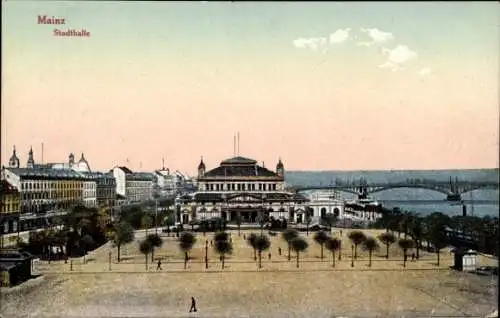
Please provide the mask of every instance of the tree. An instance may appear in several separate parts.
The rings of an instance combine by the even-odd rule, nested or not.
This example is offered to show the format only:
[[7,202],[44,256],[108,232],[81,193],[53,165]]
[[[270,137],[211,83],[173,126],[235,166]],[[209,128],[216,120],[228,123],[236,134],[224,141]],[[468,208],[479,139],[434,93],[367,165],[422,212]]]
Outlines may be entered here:
[[330,233],[332,232],[332,228],[337,222],[337,218],[334,214],[330,213],[327,213],[323,218],[323,222],[327,225],[328,225],[330,229]]
[[359,231],[353,231],[348,234],[348,236],[349,238],[354,245],[354,251],[355,249],[354,257],[355,261],[357,258],[357,246],[362,243],[366,238],[365,234],[363,232]]
[[325,242],[329,239],[329,235],[327,234],[323,231],[317,231],[314,236],[314,240],[320,245],[321,249],[321,260],[323,260],[323,249]]
[[227,232],[224,232],[220,231],[216,233],[215,232],[214,239],[216,241],[227,241],[229,240],[229,236]]
[[154,254],[155,248],[159,248],[162,246],[163,242],[162,238],[157,234],[149,234],[148,236],[147,234],[146,240],[148,240],[151,244],[152,247],[151,252],[151,262],[155,261],[154,260]]
[[238,212],[236,216],[236,222],[238,229],[238,236],[241,236],[241,229],[240,231],[241,227],[242,219],[240,213]]
[[86,234],[90,233],[91,223],[89,219],[85,218],[81,219],[80,219],[77,226],[77,230],[82,237]]
[[385,246],[386,244],[386,259],[390,258],[389,257],[389,246],[396,242],[396,238],[395,235],[389,232],[386,232],[379,235],[378,238]]
[[371,267],[372,259],[372,255],[373,251],[378,250],[379,246],[376,240],[372,237],[367,237],[363,242],[363,247],[369,254],[369,265],[367,266]]
[[259,268],[262,268],[261,262],[262,258],[262,252],[270,248],[270,241],[268,237],[264,235],[259,235],[261,236],[257,236],[255,240],[255,248],[258,252],[259,262]]
[[445,225],[439,221],[437,219],[430,227],[427,237],[427,238],[433,246],[437,255],[437,266],[440,266],[440,251],[447,246],[447,238],[445,232]]
[[404,255],[404,267],[406,267],[407,255],[408,248],[409,249],[410,249],[414,247],[414,241],[409,239],[400,239],[398,242],[398,244],[403,251]]
[[215,245],[214,247],[217,253],[221,255],[222,267],[222,269],[224,269],[225,259],[225,255],[233,253],[232,252],[232,245],[229,241],[225,240],[217,240],[215,241]]
[[261,235],[263,235],[263,233],[264,225],[266,224],[266,220],[264,216],[263,212],[261,212],[258,217],[258,222],[260,226],[261,231]]
[[409,212],[404,212],[399,221],[399,232],[404,234],[404,238],[406,239],[408,234],[409,234],[409,226],[413,217],[413,215]]
[[103,207],[97,210],[97,220],[96,224],[99,229],[103,232],[104,232],[106,228],[111,222],[111,209],[108,207]]
[[66,263],[67,253],[66,247],[68,240],[68,231],[64,230],[58,230],[60,231],[56,232],[55,241],[56,245],[58,245],[61,250],[64,251],[65,261]]
[[81,239],[80,243],[82,248],[83,248],[84,252],[83,261],[85,265],[85,256],[88,250],[89,250],[93,247],[95,243],[93,238],[89,235],[84,235]]
[[257,252],[255,243],[257,238],[257,235],[255,233],[251,233],[248,237],[247,240],[248,244],[253,248],[254,254],[254,259],[256,262],[257,258]]
[[400,211],[398,210],[393,210],[391,214],[390,215],[388,222],[388,229],[390,229],[394,234],[394,232],[398,232],[398,237],[400,237],[399,226],[402,215]]
[[330,251],[332,252],[332,267],[335,267],[335,251],[340,250],[341,245],[341,241],[339,239],[335,238],[328,237],[328,238],[325,243],[325,247]]
[[304,251],[308,248],[308,244],[306,240],[300,237],[295,237],[295,238],[291,240],[290,245],[291,243],[291,248],[296,252],[297,262],[297,268],[299,268],[299,253]]
[[120,261],[120,256],[121,246],[125,244],[131,243],[134,239],[134,231],[132,227],[129,223],[125,222],[119,222],[115,227],[112,236],[112,240],[113,244],[117,247],[117,259],[119,263]]
[[148,262],[148,254],[152,252],[153,248],[152,242],[146,239],[145,240],[140,242],[139,247],[140,252],[145,255],[145,265],[146,271],[148,268],[147,264]]
[[308,236],[309,231],[309,227],[312,221],[313,211],[313,209],[309,207],[307,207],[306,210],[305,223],[306,221],[306,235]]
[[163,218],[163,225],[166,226],[167,226],[167,236],[170,236],[170,226],[176,225],[175,224],[175,217],[174,213],[170,212],[168,215]]
[[192,233],[188,232],[183,232],[180,236],[179,241],[179,245],[180,249],[185,253],[184,270],[185,269],[187,268],[187,264],[189,257],[188,253],[192,248],[194,245],[196,241],[195,237]]
[[291,246],[291,241],[295,238],[299,236],[299,234],[297,230],[293,229],[286,229],[282,234],[282,238],[287,242],[288,248],[288,258],[289,262],[291,258],[290,254]]
[[152,217],[146,214],[142,216],[141,223],[141,227],[146,229],[146,236],[148,233],[148,229],[152,226],[153,222]]
[[416,259],[419,259],[420,254],[419,256],[420,247],[422,240],[424,236],[424,230],[422,224],[423,222],[422,218],[414,216],[413,218],[412,216],[409,226],[409,233],[411,238],[415,241],[416,253]]
[[43,231],[45,232],[44,239],[44,243],[47,247],[48,250],[49,264],[52,259],[52,250],[54,245],[55,247],[56,243],[56,232],[53,230],[46,230],[48,231]]

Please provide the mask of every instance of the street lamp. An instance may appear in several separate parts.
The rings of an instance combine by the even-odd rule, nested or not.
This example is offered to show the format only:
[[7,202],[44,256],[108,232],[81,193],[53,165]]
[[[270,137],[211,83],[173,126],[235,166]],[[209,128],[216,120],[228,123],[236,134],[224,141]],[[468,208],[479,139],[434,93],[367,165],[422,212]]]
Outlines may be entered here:
[[265,205],[264,207],[265,200],[267,196],[264,192],[262,195],[262,206],[260,215],[259,220],[261,228],[261,235],[263,235],[263,230],[264,224],[265,218],[264,220],[265,209]]
[[158,235],[158,211],[157,196],[155,196],[155,234]]
[[354,267],[354,245],[351,245],[351,267]]
[[[221,207],[221,219],[222,217],[222,212],[223,210],[226,214],[226,218],[227,220],[227,215],[228,211],[227,206],[227,197],[226,193],[222,193],[221,197],[223,200],[223,205]],[[225,221],[224,219],[223,221]]]
[[208,269],[208,240],[206,240],[205,249],[205,268]]

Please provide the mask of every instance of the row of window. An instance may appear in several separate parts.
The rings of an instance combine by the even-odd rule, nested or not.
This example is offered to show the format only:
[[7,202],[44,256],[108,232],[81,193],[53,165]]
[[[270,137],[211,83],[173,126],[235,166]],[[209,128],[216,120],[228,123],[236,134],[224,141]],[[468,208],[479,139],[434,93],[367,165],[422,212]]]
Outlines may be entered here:
[[83,187],[83,183],[81,182],[70,182],[44,181],[42,182],[22,182],[21,185],[21,189],[24,190],[47,189],[82,189]]
[[126,194],[127,192],[127,196],[129,195],[133,195],[150,194],[151,192],[151,190],[149,189],[127,189]]
[[47,199],[45,200],[52,199],[74,198],[74,197],[78,198],[82,196],[82,192],[81,191],[69,190],[70,191],[58,192],[52,192],[30,193],[23,193],[21,197],[23,201],[24,200],[41,199]]
[[210,191],[277,191],[277,184],[275,183],[270,184],[268,183],[226,183],[228,184],[222,183],[210,183],[204,185],[204,189],[201,190]]
[[128,181],[127,179],[126,183],[126,187],[133,187],[148,188],[152,186],[152,183],[149,181]]
[[116,194],[116,192],[114,188],[105,188],[103,189],[97,189],[96,193],[97,195],[97,197],[114,197]]
[[96,183],[94,182],[85,182],[84,185],[84,189],[95,189],[96,187]]
[[37,213],[50,211],[55,210],[65,210],[70,208],[78,204],[80,204],[83,202],[80,200],[66,200],[64,201],[60,201],[56,203],[55,202],[47,203],[43,204],[42,202],[34,202],[33,201],[31,205],[22,205],[21,208],[21,213]]
[[10,213],[19,212],[20,204],[19,202],[10,202],[6,201],[8,202],[2,203],[2,207],[1,209],[2,213]]
[[114,186],[116,185],[115,180],[110,178],[105,178],[107,179],[99,179],[97,182],[98,186]]

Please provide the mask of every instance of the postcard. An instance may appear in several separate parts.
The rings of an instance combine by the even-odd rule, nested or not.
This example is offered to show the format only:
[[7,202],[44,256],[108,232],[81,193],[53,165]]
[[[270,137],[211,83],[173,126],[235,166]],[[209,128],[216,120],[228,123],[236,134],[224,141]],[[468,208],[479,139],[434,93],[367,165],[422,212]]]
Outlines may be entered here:
[[498,317],[499,117],[499,21],[497,2],[356,2],[124,1],[2,1],[1,185],[0,242],[0,317],[472,317]]

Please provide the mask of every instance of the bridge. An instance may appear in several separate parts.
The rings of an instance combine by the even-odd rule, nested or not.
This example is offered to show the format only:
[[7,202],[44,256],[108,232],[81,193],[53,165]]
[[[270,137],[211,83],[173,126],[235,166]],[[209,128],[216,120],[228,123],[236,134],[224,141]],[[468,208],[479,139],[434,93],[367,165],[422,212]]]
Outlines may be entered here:
[[348,182],[339,180],[332,181],[330,185],[296,185],[291,187],[297,192],[301,192],[311,190],[337,190],[358,195],[362,198],[375,193],[398,188],[412,188],[425,189],[439,192],[445,194],[450,201],[461,201],[461,194],[480,189],[499,189],[499,183],[489,181],[481,182],[452,180],[450,177],[450,181],[441,181],[421,179],[408,179],[403,182],[369,183],[363,179]]

